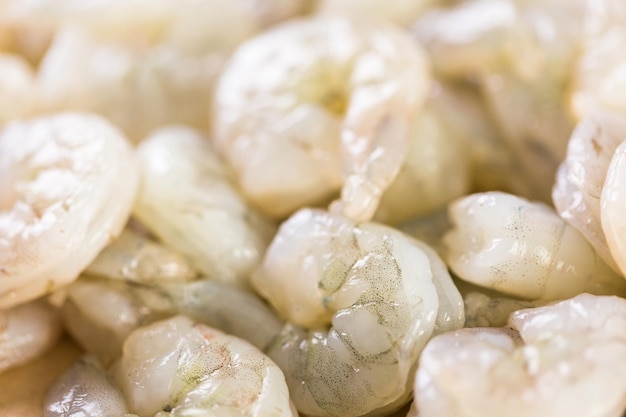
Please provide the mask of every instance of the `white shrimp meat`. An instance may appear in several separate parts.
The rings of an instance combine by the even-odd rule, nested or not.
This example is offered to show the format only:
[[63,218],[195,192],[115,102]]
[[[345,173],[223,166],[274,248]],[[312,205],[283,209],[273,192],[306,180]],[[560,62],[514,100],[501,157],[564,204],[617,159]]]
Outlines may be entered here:
[[554,305],[514,312],[508,320],[509,328],[483,328],[458,330],[433,338],[423,351],[416,379],[413,414],[422,417],[499,417],[503,416],[518,417],[621,417],[626,407],[626,344],[624,337],[626,330],[626,300],[617,297],[582,295]]
[[129,216],[136,192],[138,176],[133,150],[123,135],[105,120],[95,115],[69,113],[44,117],[20,123],[12,123],[0,132],[0,308],[7,308],[38,297],[74,280],[105,246],[121,232]]
[[288,322],[266,352],[283,369],[295,405],[301,413],[313,416],[360,416],[365,414],[384,415],[405,403],[410,392],[407,383],[411,378],[419,352],[431,335],[462,327],[464,319],[462,301],[443,263],[431,249],[393,229],[372,223],[357,224],[342,216],[319,210],[303,209],[283,224],[271,245],[261,266],[253,276],[252,284]]
[[410,127],[426,95],[428,82],[426,61],[419,47],[408,35],[389,25],[339,17],[318,16],[289,22],[276,27],[246,42],[238,48],[219,80],[216,90],[213,123],[216,146],[236,172],[242,189],[254,204],[270,215],[281,218],[306,205],[324,204],[336,196],[343,183],[342,197],[336,209],[352,218],[366,220],[373,216],[383,192],[397,175],[408,147]]

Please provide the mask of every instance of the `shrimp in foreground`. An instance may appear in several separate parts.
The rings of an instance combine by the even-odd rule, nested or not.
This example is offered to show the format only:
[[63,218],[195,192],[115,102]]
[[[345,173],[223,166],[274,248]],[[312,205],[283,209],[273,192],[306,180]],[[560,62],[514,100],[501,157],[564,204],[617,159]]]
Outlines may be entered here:
[[133,332],[124,343],[123,355],[114,369],[114,378],[126,398],[129,410],[140,416],[187,416],[191,415],[259,417],[267,416],[290,417],[297,415],[291,408],[288,389],[282,372],[268,357],[247,342],[206,326],[194,323],[183,315],[143,327]]
[[626,205],[626,139],[617,148],[610,162],[601,196],[601,218],[602,228],[606,237],[611,255],[618,265],[623,275],[626,277],[626,220],[624,216]]
[[101,249],[121,232],[129,216],[137,188],[138,174],[132,148],[122,134],[105,120],[95,115],[70,113],[56,115],[8,125],[0,134],[0,308],[8,308],[43,295],[74,280],[84,268],[91,263]]
[[294,20],[273,28],[241,45],[225,68],[216,88],[213,124],[217,148],[234,169],[244,192],[256,206],[274,217],[283,218],[304,205],[324,204],[334,198],[343,184],[341,201],[335,206],[337,211],[357,220],[368,220],[373,216],[383,192],[397,175],[408,147],[410,127],[427,93],[428,80],[426,59],[412,38],[391,25],[337,17],[318,16],[306,19]]
[[123,395],[120,390],[116,387],[100,364],[90,356],[83,356],[76,361],[54,384],[49,391],[44,401],[44,417],[59,417],[88,415],[90,417],[133,417],[128,411]]
[[626,138],[626,117],[611,113],[596,111],[583,119],[578,125],[570,138],[566,157],[558,171],[552,194],[554,204],[560,216],[583,235],[607,264],[613,269],[620,272],[610,252],[606,238],[602,229],[601,218],[601,198],[602,192],[611,160],[617,148]]
[[444,237],[448,264],[459,278],[487,288],[530,300],[542,299],[547,300],[563,299],[584,292],[615,295],[626,293],[626,281],[609,268],[580,233],[559,217],[550,207],[501,192],[488,192],[467,196],[451,204],[449,214],[454,227]]
[[431,249],[393,229],[372,223],[357,224],[341,215],[306,209],[298,212],[283,224],[268,251],[261,266],[252,277],[252,284],[288,322],[265,351],[281,368],[285,374],[292,398],[299,412],[312,416],[340,416],[382,415],[402,406],[408,399],[410,392],[407,383],[411,378],[420,351],[431,335],[462,327],[464,321],[462,300],[452,282],[445,266]]
[[227,169],[213,152],[207,139],[195,131],[184,127],[166,127],[156,131],[137,148],[140,169],[143,180],[134,211],[135,216],[167,245],[189,258],[196,267],[210,278],[233,284],[242,288],[248,287],[248,275],[260,262],[266,247],[274,233],[274,226],[249,206],[236,188]]
[[51,306],[44,301],[39,300],[20,305],[7,310],[0,310],[0,372],[23,364],[37,357],[53,347],[61,334],[61,323],[58,312]]
[[621,417],[626,409],[626,356],[626,300],[616,297],[583,295],[549,306],[515,311],[508,320],[509,328],[462,329],[433,338],[423,351],[416,377],[415,400],[411,416],[430,417],[510,416],[557,417]]

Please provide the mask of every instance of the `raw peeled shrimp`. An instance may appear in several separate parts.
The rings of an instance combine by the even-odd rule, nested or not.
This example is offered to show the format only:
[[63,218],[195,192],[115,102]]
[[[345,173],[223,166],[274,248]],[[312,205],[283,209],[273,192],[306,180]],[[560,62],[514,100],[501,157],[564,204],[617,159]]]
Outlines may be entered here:
[[611,113],[597,111],[585,117],[578,125],[569,140],[566,158],[559,169],[553,189],[552,199],[559,215],[583,235],[607,264],[613,269],[620,272],[610,252],[601,224],[601,196],[610,162],[617,148],[626,138],[626,117]]
[[45,301],[39,300],[17,306],[7,310],[0,310],[0,372],[23,364],[39,356],[54,346],[61,333],[61,323],[58,312]]
[[414,408],[410,416],[431,417],[509,416],[558,417],[621,417],[626,407],[626,340],[626,301],[621,298],[584,294],[554,305],[514,312],[509,319],[509,328],[462,329],[433,338],[423,351],[416,379]]
[[290,405],[288,389],[282,372],[274,362],[249,343],[206,326],[194,323],[182,315],[135,330],[124,343],[123,355],[114,370],[115,380],[126,398],[129,410],[143,417],[152,415],[156,417],[200,415],[215,416],[261,416],[292,417],[297,415]]
[[357,220],[367,220],[373,216],[382,193],[394,179],[404,159],[409,141],[409,129],[427,92],[428,78],[425,59],[416,43],[403,32],[389,25],[337,17],[319,16],[289,22],[271,29],[240,46],[223,72],[216,90],[213,122],[217,147],[234,169],[244,192],[263,211],[275,217],[284,217],[304,205],[323,204],[333,198],[343,184],[342,197],[335,210]]
[[312,416],[360,416],[366,414],[378,415],[391,412],[407,401],[410,390],[407,385],[422,347],[431,335],[462,327],[464,319],[462,301],[444,265],[431,249],[393,229],[371,223],[357,224],[342,216],[321,211],[301,210],[284,223],[271,245],[261,266],[253,276],[252,284],[288,322],[265,352],[281,367],[285,374],[292,398],[299,412]]
[[44,117],[25,122],[9,124],[0,134],[0,239],[0,310],[38,297],[70,282],[93,260],[101,249],[121,232],[129,215],[134,201],[138,178],[136,163],[132,149],[122,134],[105,120],[95,115],[70,113]]
[[626,220],[624,216],[626,205],[626,139],[617,148],[612,158],[609,166],[601,196],[601,218],[602,228],[608,243],[609,249],[613,258],[618,265],[623,275],[626,277]]
[[127,408],[121,391],[115,386],[106,372],[94,358],[87,356],[83,356],[74,363],[54,384],[50,389],[44,401],[44,417],[88,416],[93,417],[132,417]]
[[243,288],[248,287],[248,276],[259,263],[267,245],[274,233],[274,227],[249,206],[235,187],[228,170],[213,152],[207,139],[194,130],[183,127],[166,127],[155,132],[136,149],[143,181],[134,210],[135,216],[167,245],[188,257],[194,265],[210,278],[230,283]]
[[451,204],[449,214],[454,227],[443,239],[447,248],[447,261],[452,270],[462,279],[484,287],[522,298],[550,300],[566,298],[586,291],[598,294],[624,294],[626,290],[626,281],[609,268],[579,232],[564,221],[548,206],[501,192],[487,192],[467,196]]
[[101,276],[110,278],[147,283],[168,280],[176,280],[187,281],[196,277],[197,273],[187,260],[180,254],[128,228],[121,233],[120,237],[107,246],[87,268],[84,272],[89,275]]

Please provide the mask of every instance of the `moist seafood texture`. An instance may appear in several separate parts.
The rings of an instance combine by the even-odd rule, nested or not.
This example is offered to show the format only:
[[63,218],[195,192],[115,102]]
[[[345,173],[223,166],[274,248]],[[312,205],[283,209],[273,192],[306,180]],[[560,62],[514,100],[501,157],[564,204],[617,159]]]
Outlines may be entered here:
[[69,113],[44,117],[21,123],[17,122],[7,125],[0,135],[0,308],[7,308],[38,297],[73,281],[85,267],[91,263],[101,249],[121,232],[129,216],[136,193],[138,174],[133,151],[124,136],[107,121],[94,115]]
[[413,415],[424,417],[516,416],[551,417],[621,417],[626,406],[626,343],[623,336],[626,331],[626,300],[616,297],[583,295],[549,306],[518,311],[509,318],[509,328],[483,328],[458,330],[432,339],[423,351],[416,379]]
[[471,195],[458,200],[449,207],[449,214],[454,227],[444,238],[447,249],[447,261],[452,270],[462,279],[484,287],[522,298],[552,300],[570,297],[583,292],[592,292],[596,294],[624,294],[626,290],[626,281],[609,268],[580,233],[562,220],[550,207],[501,192],[488,192]]
[[383,195],[375,216],[375,220],[388,224],[398,224],[435,211],[446,206],[452,200],[468,193],[470,189],[470,159],[464,149],[468,140],[448,125],[445,115],[437,109],[436,96],[430,96],[423,110],[412,126],[409,147],[403,164],[396,178]]
[[35,91],[35,77],[34,72],[26,61],[21,56],[0,52],[0,127],[12,120],[26,117],[32,114],[36,105],[36,101],[34,97]]
[[323,204],[332,199],[343,185],[341,200],[337,202],[336,210],[354,219],[367,220],[373,216],[382,194],[398,173],[408,146],[410,128],[426,95],[428,80],[426,61],[418,45],[406,34],[390,25],[337,17],[320,16],[287,22],[246,42],[237,50],[221,76],[216,90],[213,122],[217,147],[234,169],[244,192],[263,211],[277,217],[285,217],[304,205]]
[[84,272],[89,275],[93,275],[116,279],[145,283],[165,281],[187,281],[196,277],[197,273],[188,261],[181,255],[175,251],[157,242],[130,229],[126,228],[119,237],[100,252],[97,257],[87,268]]
[[27,363],[52,348],[56,343],[61,333],[61,323],[58,312],[51,306],[44,301],[39,300],[20,305],[7,310],[0,310],[0,372]]
[[115,369],[115,380],[124,394],[130,411],[140,416],[172,417],[189,415],[259,417],[267,416],[290,417],[295,416],[289,401],[289,394],[283,374],[276,364],[256,348],[245,341],[200,324],[194,324],[189,318],[178,316],[171,319],[153,324],[134,331],[125,342],[123,355]]
[[617,148],[626,138],[626,116],[605,112],[596,111],[586,117],[578,124],[569,141],[566,158],[559,168],[553,190],[552,198],[559,215],[580,232],[589,242],[606,263],[613,269],[620,272],[610,252],[601,224],[601,196],[610,162]]
[[443,264],[431,249],[393,229],[372,223],[358,224],[340,215],[318,210],[303,209],[295,214],[281,226],[261,265],[252,278],[253,285],[288,322],[266,352],[284,371],[296,406],[301,413],[313,416],[358,416],[370,413],[382,415],[405,403],[410,393],[410,381],[420,350],[434,332],[443,332],[462,327],[464,319],[462,301]]
[[208,140],[197,132],[186,127],[167,127],[157,131],[138,146],[137,153],[143,179],[134,212],[135,216],[161,239],[168,246],[187,256],[197,268],[209,277],[244,288],[248,287],[248,276],[259,263],[267,245],[274,234],[274,227],[248,205],[237,189],[228,170],[213,151]]
[[518,310],[535,307],[536,302],[518,300],[504,297],[493,297],[477,292],[471,292],[464,296],[465,316],[466,317],[465,324],[465,328],[488,327],[500,327],[506,325],[509,315]]
[[89,417],[131,417],[126,406],[124,398],[119,389],[115,386],[106,372],[95,359],[89,356],[83,356],[72,365],[55,383],[49,391],[44,402],[44,417],[84,416]]

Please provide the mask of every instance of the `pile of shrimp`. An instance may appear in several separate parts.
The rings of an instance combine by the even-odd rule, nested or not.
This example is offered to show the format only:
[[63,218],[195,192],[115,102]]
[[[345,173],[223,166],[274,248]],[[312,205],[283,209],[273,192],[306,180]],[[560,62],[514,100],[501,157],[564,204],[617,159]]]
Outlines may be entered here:
[[28,363],[56,346],[61,337],[70,337],[84,353],[50,388],[40,410],[45,417],[97,416],[474,417],[623,417],[626,409],[626,3],[622,0],[201,0],[0,0],[0,372]]

